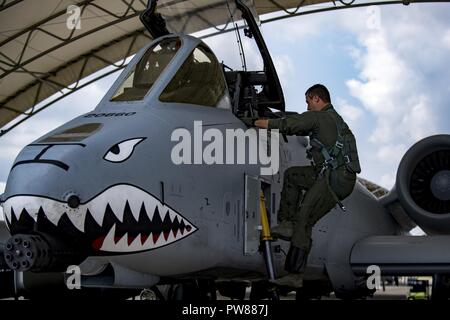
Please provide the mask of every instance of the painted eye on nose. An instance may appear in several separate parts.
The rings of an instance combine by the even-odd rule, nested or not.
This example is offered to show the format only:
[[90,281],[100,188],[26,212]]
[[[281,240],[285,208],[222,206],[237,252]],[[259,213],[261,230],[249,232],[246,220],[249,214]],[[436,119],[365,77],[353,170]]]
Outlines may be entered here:
[[132,138],[134,139],[129,139],[116,144],[110,148],[107,152],[104,157],[104,159],[110,162],[116,162],[114,163],[122,162],[128,159],[132,154],[136,146],[146,138]]

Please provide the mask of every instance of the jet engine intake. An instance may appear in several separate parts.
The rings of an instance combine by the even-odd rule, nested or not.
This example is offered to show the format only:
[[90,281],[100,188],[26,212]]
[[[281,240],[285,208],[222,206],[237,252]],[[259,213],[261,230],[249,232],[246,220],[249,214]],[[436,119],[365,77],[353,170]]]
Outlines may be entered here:
[[429,234],[450,234],[450,135],[434,135],[426,138],[418,142],[407,151],[401,160],[397,174],[396,181],[396,189],[399,201],[401,205],[407,213],[423,230]]

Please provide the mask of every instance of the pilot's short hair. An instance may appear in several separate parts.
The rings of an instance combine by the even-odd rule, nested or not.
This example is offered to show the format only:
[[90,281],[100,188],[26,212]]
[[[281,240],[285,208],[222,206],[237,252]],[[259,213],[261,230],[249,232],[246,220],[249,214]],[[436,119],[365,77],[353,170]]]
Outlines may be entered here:
[[330,94],[328,90],[324,85],[320,84],[316,84],[311,87],[305,92],[305,95],[312,96],[316,95],[317,96],[323,101],[326,103],[331,103],[331,101]]

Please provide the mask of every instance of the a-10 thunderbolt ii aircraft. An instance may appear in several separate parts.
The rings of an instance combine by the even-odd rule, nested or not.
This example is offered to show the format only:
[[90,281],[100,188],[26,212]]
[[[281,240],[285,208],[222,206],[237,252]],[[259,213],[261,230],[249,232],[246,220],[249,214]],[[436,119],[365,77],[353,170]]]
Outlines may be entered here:
[[[266,215],[271,225],[276,224],[284,171],[291,166],[310,164],[305,153],[309,141],[302,137],[266,138],[268,144],[259,148],[273,148],[274,140],[280,146],[271,153],[279,154],[279,170],[265,167],[263,163],[211,164],[194,159],[212,137],[189,149],[184,148],[182,158],[195,161],[191,164],[175,163],[173,156],[181,135],[189,133],[195,136],[210,128],[225,138],[227,130],[247,130],[241,116],[281,117],[285,109],[282,89],[274,66],[252,11],[244,2],[238,0],[220,3],[237,19],[241,14],[246,23],[245,34],[255,41],[265,65],[262,71],[233,71],[221,64],[206,44],[195,37],[168,32],[171,22],[156,12],[156,1],[151,1],[140,19],[156,39],[135,56],[94,110],[67,123],[25,147],[14,162],[1,200],[10,236],[2,224],[0,268],[8,271],[0,284],[3,296],[25,288],[29,294],[42,292],[52,284],[64,284],[64,273],[69,265],[80,265],[82,288],[131,289],[159,288],[163,285],[177,286],[162,298],[215,297],[216,287],[224,296],[243,297],[247,284],[252,284],[251,298],[268,298],[267,263],[272,262],[273,272],[281,277],[288,241],[273,241],[265,259],[260,241],[261,212]],[[365,281],[371,274],[369,266],[376,265],[383,275],[435,275],[435,287],[446,297],[445,279],[450,270],[450,194],[450,135],[436,135],[420,141],[405,154],[398,169],[396,187],[379,201],[359,183],[343,204],[348,209],[345,213],[338,207],[318,222],[313,231],[313,246],[308,260],[302,297],[310,297],[334,292],[339,298],[359,298],[371,293]],[[429,234],[423,237],[408,237],[408,232],[415,223]],[[265,196],[266,211],[260,207],[260,192]],[[251,140],[249,135],[244,144],[248,149]],[[174,132],[181,132],[174,141]]]

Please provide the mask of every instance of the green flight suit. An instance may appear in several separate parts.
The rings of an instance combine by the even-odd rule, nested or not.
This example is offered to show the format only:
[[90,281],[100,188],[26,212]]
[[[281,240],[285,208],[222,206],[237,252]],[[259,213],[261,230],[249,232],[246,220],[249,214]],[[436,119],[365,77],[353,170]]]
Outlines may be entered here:
[[[279,217],[280,221],[288,220],[293,222],[294,228],[291,242],[294,246],[304,250],[308,253],[312,244],[311,234],[314,225],[319,220],[337,204],[336,196],[340,201],[352,193],[356,180],[356,173],[347,166],[342,164],[335,170],[327,169],[323,175],[318,175],[324,162],[324,157],[318,148],[312,147],[309,152],[313,162],[312,166],[292,167],[286,170],[284,176],[284,183],[280,202]],[[295,135],[310,136],[310,141],[317,139],[328,148],[335,144],[338,136],[336,123],[340,120],[346,130],[346,134],[352,134],[348,127],[336,112],[331,104],[320,111],[310,111],[299,114],[289,115],[281,119],[269,120],[269,129],[279,129],[281,133],[288,135]],[[359,161],[356,166],[359,168]]]

